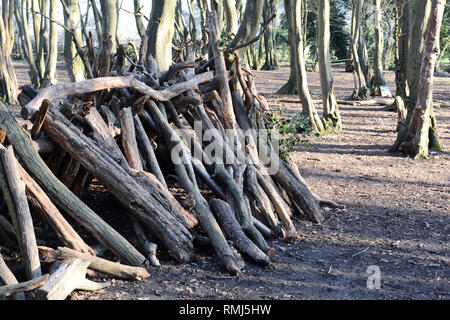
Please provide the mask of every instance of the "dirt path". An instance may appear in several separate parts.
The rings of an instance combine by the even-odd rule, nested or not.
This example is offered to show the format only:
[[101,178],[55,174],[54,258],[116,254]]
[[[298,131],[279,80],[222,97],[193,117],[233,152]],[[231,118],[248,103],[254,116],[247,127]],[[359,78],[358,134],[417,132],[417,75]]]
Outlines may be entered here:
[[[198,252],[194,263],[187,265],[178,265],[169,260],[164,261],[160,269],[150,268],[151,278],[142,282],[115,281],[111,288],[94,294],[74,293],[71,299],[444,299],[448,299],[450,291],[449,228],[449,180],[449,152],[438,153],[428,160],[414,160],[386,152],[395,137],[396,114],[382,111],[376,106],[355,107],[343,106],[341,110],[344,129],[341,134],[329,134],[313,141],[311,148],[299,146],[294,154],[302,173],[315,193],[348,206],[346,210],[326,210],[324,226],[318,226],[299,220],[294,221],[300,234],[293,246],[281,240],[271,241],[277,252],[271,270],[261,268],[250,263],[240,278],[233,278],[225,274],[211,252]],[[277,72],[256,72],[256,82],[259,92],[269,97],[287,80],[288,73],[285,69]],[[436,110],[443,146],[450,146],[450,108],[441,108]],[[339,99],[347,98],[352,92],[352,74],[335,71],[336,92]],[[381,276],[381,289],[367,289],[368,266],[378,266]],[[435,94],[436,99],[448,101],[449,78],[436,78]],[[308,77],[314,98],[320,98],[319,75],[311,73]],[[388,84],[393,88],[393,73],[387,73]],[[299,106],[289,105],[291,111],[298,110]],[[95,205],[101,208],[103,204],[99,202]]]

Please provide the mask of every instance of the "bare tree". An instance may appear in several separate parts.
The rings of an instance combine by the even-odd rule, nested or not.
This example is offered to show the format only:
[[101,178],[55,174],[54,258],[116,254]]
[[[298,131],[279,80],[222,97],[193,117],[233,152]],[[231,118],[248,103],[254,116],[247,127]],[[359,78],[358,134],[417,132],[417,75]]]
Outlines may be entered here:
[[[276,18],[270,24],[264,36],[265,58],[265,63],[261,69],[268,70],[274,70],[278,69],[278,65],[276,51]],[[277,13],[277,0],[266,0],[263,11],[263,23],[266,24],[273,14]],[[259,46],[262,48],[262,45]]]

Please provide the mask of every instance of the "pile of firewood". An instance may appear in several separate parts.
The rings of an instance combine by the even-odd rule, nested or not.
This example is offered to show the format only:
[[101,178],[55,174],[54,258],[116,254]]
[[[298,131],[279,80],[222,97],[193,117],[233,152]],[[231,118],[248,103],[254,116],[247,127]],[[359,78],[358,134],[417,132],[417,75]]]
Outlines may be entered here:
[[[189,261],[194,257],[194,239],[201,239],[213,247],[221,263],[230,274],[239,274],[245,265],[241,254],[263,266],[269,265],[274,252],[266,240],[273,237],[283,237],[292,243],[298,234],[290,217],[294,214],[318,223],[322,221],[320,205],[337,205],[312,193],[301,176],[295,164],[281,160],[270,142],[260,143],[256,134],[251,134],[231,145],[224,138],[228,135],[240,136],[240,130],[264,129],[262,115],[268,107],[265,99],[257,94],[251,72],[242,65],[235,48],[221,49],[217,45],[218,31],[216,19],[212,15],[209,20],[212,57],[208,60],[193,61],[191,52],[165,72],[148,73],[142,64],[143,51],[130,57],[123,46],[111,57],[106,39],[96,57],[88,41],[87,57],[82,60],[90,65],[92,77],[84,82],[50,85],[38,91],[28,86],[23,87],[19,98],[22,108],[22,116],[29,125],[19,122],[0,104],[1,145],[0,186],[12,223],[0,215],[0,239],[6,247],[16,239],[29,281],[19,284],[0,256],[0,279],[7,285],[0,288],[0,297],[12,295],[16,298],[23,298],[23,291],[30,291],[29,296],[41,299],[63,299],[74,289],[96,290],[105,287],[109,283],[95,283],[85,278],[88,268],[122,278],[138,279],[150,276],[143,266],[159,266],[156,247],[149,239],[151,234],[173,258],[181,263]],[[137,249],[82,201],[79,196],[94,178],[114,196],[127,212],[139,243]],[[37,246],[30,206],[53,231],[63,246],[56,249]],[[70,216],[123,263],[111,262],[96,256],[97,251],[90,247],[63,216]],[[179,202],[171,192],[166,179],[169,175],[177,177],[177,183],[185,191],[185,201]],[[220,147],[225,161],[219,161],[206,151],[212,143]],[[49,274],[42,276],[40,260],[57,262]],[[213,142],[198,137],[209,130],[218,132]],[[268,155],[269,163],[260,161],[259,154]],[[268,168],[275,164],[278,170],[269,173]],[[173,162],[174,152],[182,161]]]

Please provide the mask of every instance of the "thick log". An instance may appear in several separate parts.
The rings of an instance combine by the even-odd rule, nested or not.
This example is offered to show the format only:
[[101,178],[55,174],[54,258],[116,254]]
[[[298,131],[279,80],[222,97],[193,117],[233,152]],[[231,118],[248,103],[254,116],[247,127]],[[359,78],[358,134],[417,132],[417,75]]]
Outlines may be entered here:
[[[32,146],[31,141],[25,133],[18,125],[14,119],[2,104],[0,104],[0,127],[7,129],[8,135],[8,141],[14,146],[16,153],[20,158],[25,167],[35,178],[49,197],[60,207],[94,235],[97,239],[112,251],[119,257],[131,264],[136,265],[141,265],[146,259],[124,238],[99,217],[85,204],[77,197],[61,182],[57,179]],[[77,154],[85,146],[78,146]]]
[[119,77],[104,77],[86,80],[81,82],[58,84],[40,90],[38,95],[24,106],[21,113],[24,119],[31,119],[38,111],[40,106],[45,99],[52,101],[75,94],[80,94],[109,89],[131,88],[158,101],[166,101],[198,86],[198,84],[210,81],[214,78],[213,72],[207,72],[196,76],[188,80],[168,87],[162,90],[156,90],[136,79],[134,75]]
[[[91,291],[94,287],[90,285],[90,281],[87,282],[86,275],[87,268],[90,264],[90,260],[72,259],[65,259],[54,272],[50,276],[44,285],[35,291],[34,298],[41,300],[63,300],[73,291],[77,289],[83,289],[87,288]],[[98,290],[110,284],[97,287]]]
[[22,256],[24,262],[26,275],[29,280],[38,277],[42,275],[37,247],[32,218],[28,204],[25,189],[25,183],[21,180],[18,168],[17,161],[14,155],[13,147],[9,145],[7,149],[2,145],[0,145],[0,155],[2,162],[5,176],[6,176],[11,193],[11,197],[14,203],[15,212],[11,212],[16,231],[18,242],[21,250]]
[[30,203],[36,209],[43,219],[53,230],[64,245],[79,251],[93,254],[94,252],[82,239],[65,219],[57,208],[53,204],[49,198],[42,189],[19,164],[18,166],[20,175],[26,186],[27,195]]
[[5,296],[3,297],[7,297],[18,293],[24,292],[31,291],[40,287],[43,286],[49,277],[49,274],[46,274],[42,276],[25,282],[3,286],[0,287],[0,297]]
[[243,253],[247,254],[250,257],[256,262],[263,265],[269,265],[270,261],[269,257],[256,246],[252,241],[247,238],[235,217],[229,205],[224,201],[214,198],[209,201],[211,208],[215,215],[221,227],[224,231],[227,236],[232,240],[235,247]]
[[[18,282],[14,275],[10,270],[3,259],[3,258],[0,252],[0,281],[4,283],[6,285],[14,285],[18,284]],[[24,293],[16,293],[13,298],[16,300],[25,300],[25,296]]]
[[116,262],[112,262],[95,256],[73,250],[69,248],[63,247],[58,247],[55,255],[62,259],[69,258],[77,258],[90,261],[88,268],[94,270],[120,278],[131,280],[141,280],[150,276],[146,269],[141,267],[135,267],[121,264]]
[[134,169],[139,171],[143,171],[143,165],[141,160],[136,138],[135,129],[131,108],[128,107],[121,110],[119,114],[119,118],[121,125],[121,140],[124,153],[130,167]]

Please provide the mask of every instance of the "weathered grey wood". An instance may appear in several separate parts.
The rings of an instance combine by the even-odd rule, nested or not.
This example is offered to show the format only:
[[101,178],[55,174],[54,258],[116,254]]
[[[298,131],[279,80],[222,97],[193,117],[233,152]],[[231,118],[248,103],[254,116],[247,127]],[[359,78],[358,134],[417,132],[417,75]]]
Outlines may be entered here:
[[[151,195],[155,190],[143,188],[136,180],[90,139],[83,134],[56,109],[50,107],[43,129],[51,138],[72,155],[76,159],[94,176],[113,193],[122,204],[143,223],[149,226],[153,234],[159,238],[178,261],[188,261],[192,254],[192,237],[186,228]],[[145,259],[139,252],[139,266]],[[134,261],[129,263],[136,265]]]
[[[10,270],[3,259],[3,258],[0,252],[0,281],[6,285],[11,285],[18,284],[18,282],[14,275]],[[24,293],[16,293],[13,298],[16,300],[25,300],[25,296]]]
[[233,241],[234,246],[243,253],[247,254],[249,256],[256,262],[263,265],[268,265],[271,263],[269,257],[255,245],[252,241],[247,238],[231,210],[230,206],[226,202],[219,199],[214,198],[209,201],[211,208],[215,215],[221,227],[229,238]]
[[94,252],[83,240],[66,220],[52,202],[42,189],[19,164],[18,167],[20,175],[26,186],[27,195],[30,203],[36,209],[43,219],[54,231],[63,244],[74,249],[79,251],[93,254]]
[[121,133],[120,124],[116,117],[109,107],[105,105],[100,105],[99,110],[104,120],[108,127],[113,138],[117,136]]
[[[77,197],[61,182],[57,179],[32,146],[31,141],[4,106],[0,103],[0,127],[7,129],[8,135],[8,140],[15,148],[16,153],[20,158],[25,167],[35,178],[49,197],[66,212],[74,218],[83,226],[88,230],[102,243],[112,251],[119,257],[131,264],[141,265],[146,259],[124,238],[99,217],[85,204]],[[79,146],[78,152],[83,148]]]
[[32,139],[36,139],[41,129],[42,125],[44,121],[49,108],[49,102],[45,99],[42,103],[41,107],[40,107],[38,115],[33,124],[33,126],[31,130],[31,135]]
[[142,150],[143,155],[146,161],[147,161],[147,165],[149,169],[157,178],[166,189],[167,185],[165,179],[158,162],[151,143],[146,132],[138,115],[137,114],[133,116],[135,126],[137,139]]
[[131,108],[123,108],[119,114],[119,118],[121,125],[121,140],[124,153],[130,167],[134,169],[139,171],[143,171],[143,165],[141,160],[136,138],[135,129]]
[[105,147],[106,149],[114,158],[124,169],[129,170],[130,167],[128,163],[116,142],[113,137],[110,130],[99,113],[96,108],[90,108],[89,113],[84,116],[87,122],[94,132],[94,139]]
[[153,266],[159,267],[160,263],[156,256],[157,245],[149,241],[146,236],[141,226],[138,221],[134,218],[132,218],[132,224],[138,240],[140,242],[141,246],[145,252],[148,259]]
[[21,249],[22,257],[24,262],[26,275],[29,280],[38,277],[42,275],[32,219],[27,200],[24,183],[21,179],[17,166],[17,161],[14,155],[13,147],[9,145],[6,149],[3,145],[0,145],[0,156],[2,161],[4,172],[8,182],[9,187],[11,191],[11,197],[14,203],[15,210],[12,214],[14,217],[13,221],[16,229],[16,233],[19,245]]
[[27,105],[22,108],[22,118],[27,119],[32,118],[38,110],[43,100],[47,99],[51,102],[57,99],[66,97],[73,94],[79,94],[93,92],[108,89],[132,88],[143,94],[147,95],[156,100],[161,101],[166,101],[196,87],[198,84],[210,81],[214,78],[213,72],[205,72],[192,78],[192,79],[168,87],[162,90],[156,90],[148,86],[136,79],[134,75],[119,77],[102,77],[79,82],[72,82],[50,86],[41,90],[38,95],[31,100]]
[[[77,289],[82,289],[89,287],[92,291],[93,286],[88,285],[85,278],[87,269],[90,263],[90,260],[83,260],[74,258],[70,258],[63,261],[55,271],[50,276],[44,285],[36,290],[34,294],[34,298],[40,300],[63,300],[73,291]],[[100,284],[97,288],[98,289],[104,288]]]
[[78,258],[84,260],[89,260],[90,263],[88,268],[94,270],[121,278],[131,280],[140,280],[149,277],[150,275],[147,270],[141,267],[136,267],[125,265],[119,263],[113,262],[91,255],[84,253],[79,252],[66,247],[58,247],[57,255],[62,258]]
[[12,284],[0,287],[0,297],[2,296],[6,297],[19,293],[24,292],[31,291],[40,287],[44,285],[46,281],[49,277],[49,274],[46,274],[42,276],[28,281],[16,284]]
[[175,169],[180,182],[187,193],[193,195],[195,202],[195,209],[199,216],[199,221],[202,227],[208,235],[218,256],[229,273],[236,274],[240,273],[240,256],[236,256],[227,243],[225,238],[218,224],[210,210],[209,205],[200,193],[197,184],[194,171],[190,162],[190,154],[187,152],[183,143],[177,134],[173,133],[173,129],[171,128],[161,112],[154,102],[150,101],[149,103],[152,116],[158,125],[161,131],[166,144],[170,150],[177,148],[182,154],[181,163],[174,163]]

